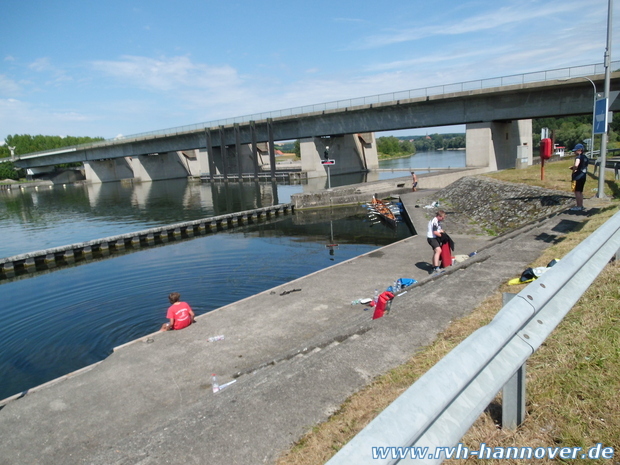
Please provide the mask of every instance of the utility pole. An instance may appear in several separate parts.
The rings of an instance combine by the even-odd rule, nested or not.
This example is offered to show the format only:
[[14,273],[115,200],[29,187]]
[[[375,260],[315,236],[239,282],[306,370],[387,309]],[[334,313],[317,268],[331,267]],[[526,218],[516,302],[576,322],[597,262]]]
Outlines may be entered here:
[[[604,56],[605,75],[604,90],[604,98],[606,101],[606,118],[609,107],[610,81],[611,46],[612,26],[612,22],[613,0],[608,0],[608,11],[607,34],[607,45]],[[605,132],[601,136],[601,141],[599,176],[597,198],[605,198],[604,190],[605,184],[606,158],[608,134],[608,123],[605,128]]]

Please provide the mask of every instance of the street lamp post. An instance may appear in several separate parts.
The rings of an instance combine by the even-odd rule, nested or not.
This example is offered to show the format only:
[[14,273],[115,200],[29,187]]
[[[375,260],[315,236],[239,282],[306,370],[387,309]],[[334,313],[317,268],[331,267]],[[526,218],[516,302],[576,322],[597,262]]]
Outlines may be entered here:
[[584,76],[582,76],[582,78],[587,80],[592,84],[593,88],[593,109],[592,124],[591,139],[591,143],[590,156],[593,157],[594,149],[595,145],[594,136],[595,116],[596,112],[596,108],[597,92],[595,83],[589,78]]
[[[596,84],[589,78],[585,76],[579,76],[571,79],[577,79],[581,78],[587,80],[592,84],[593,88],[593,103],[592,122],[591,139],[591,143],[590,156],[593,157],[594,147],[594,137],[596,109],[597,93]],[[566,79],[559,79],[562,81],[567,80],[572,78]]]
[[[607,44],[604,56],[605,73],[604,92],[604,98],[607,102],[607,110],[608,112],[610,88],[610,74],[611,52],[612,18],[613,4],[613,0],[608,0],[607,36]],[[604,189],[605,181],[606,159],[608,132],[608,124],[605,128],[605,132],[601,134],[601,148],[599,160],[600,161],[599,172],[599,177],[597,198],[605,198]]]

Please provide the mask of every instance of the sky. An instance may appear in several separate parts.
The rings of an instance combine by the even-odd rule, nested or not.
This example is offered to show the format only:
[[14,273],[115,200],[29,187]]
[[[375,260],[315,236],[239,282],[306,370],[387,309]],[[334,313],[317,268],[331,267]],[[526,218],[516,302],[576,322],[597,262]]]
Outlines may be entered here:
[[[13,134],[81,136],[111,138],[307,105],[460,82],[569,67],[602,63],[607,42],[608,0],[386,0],[382,2],[363,0],[223,0],[5,0],[1,9],[3,20],[0,25],[0,141]],[[620,26],[613,26],[611,57],[620,52]],[[414,134],[454,131],[454,127],[402,131]],[[620,24],[618,0],[611,16]]]

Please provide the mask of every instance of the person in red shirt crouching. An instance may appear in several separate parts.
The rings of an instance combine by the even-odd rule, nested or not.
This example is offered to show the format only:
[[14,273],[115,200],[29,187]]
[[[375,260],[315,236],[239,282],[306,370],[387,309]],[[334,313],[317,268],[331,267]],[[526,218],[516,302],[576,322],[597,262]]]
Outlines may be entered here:
[[180,294],[177,292],[172,292],[168,297],[171,305],[168,309],[166,317],[170,320],[169,323],[164,324],[161,329],[162,331],[175,330],[179,330],[184,328],[195,322],[195,314],[189,305],[185,302],[180,301]]

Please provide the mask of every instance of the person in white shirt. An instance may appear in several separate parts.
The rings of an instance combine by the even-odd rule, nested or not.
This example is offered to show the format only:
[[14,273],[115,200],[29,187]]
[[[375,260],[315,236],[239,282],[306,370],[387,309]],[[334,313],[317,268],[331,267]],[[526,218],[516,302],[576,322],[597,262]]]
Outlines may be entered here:
[[433,251],[432,264],[433,268],[433,272],[440,272],[439,261],[441,254],[441,238],[444,232],[443,229],[442,222],[445,218],[445,211],[439,210],[434,218],[428,222],[427,240]]

